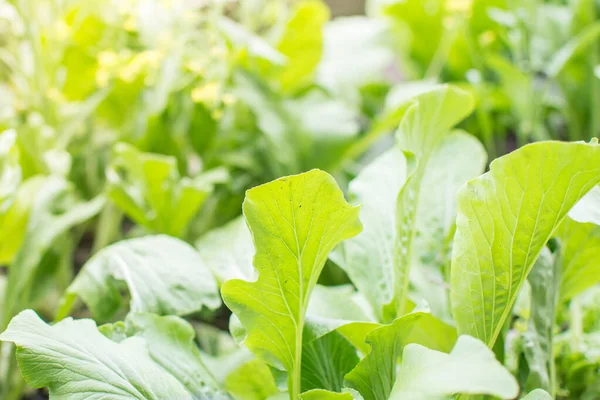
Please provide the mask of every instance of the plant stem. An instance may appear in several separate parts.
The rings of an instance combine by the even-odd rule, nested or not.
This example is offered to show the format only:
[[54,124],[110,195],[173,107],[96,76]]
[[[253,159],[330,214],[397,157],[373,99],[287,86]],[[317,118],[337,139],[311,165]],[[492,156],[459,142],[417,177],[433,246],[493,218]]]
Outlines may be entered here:
[[123,214],[114,204],[109,201],[108,200],[100,215],[95,234],[92,252],[94,254],[101,249],[108,245],[117,238],[120,236],[120,227]]

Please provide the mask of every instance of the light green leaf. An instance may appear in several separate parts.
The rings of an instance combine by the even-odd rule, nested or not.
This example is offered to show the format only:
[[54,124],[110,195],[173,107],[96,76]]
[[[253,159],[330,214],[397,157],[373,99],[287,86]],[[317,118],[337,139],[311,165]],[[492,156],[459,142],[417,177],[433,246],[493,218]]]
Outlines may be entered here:
[[399,126],[396,138],[398,147],[408,156],[409,170],[409,175],[398,196],[396,207],[396,222],[397,236],[394,260],[395,268],[395,309],[398,316],[404,313],[408,294],[410,269],[414,255],[414,240],[418,230],[417,219],[419,215],[421,197],[427,194],[423,191],[424,177],[431,159],[445,137],[450,133],[450,129],[464,118],[473,110],[474,102],[472,95],[452,86],[438,86],[432,90],[417,96],[405,114]]
[[127,336],[144,338],[148,346],[149,353],[152,359],[182,384],[194,399],[226,399],[225,395],[221,393],[215,380],[205,365],[199,350],[194,341],[196,334],[192,326],[183,319],[173,316],[166,316],[162,317],[154,314],[130,314],[125,321]]
[[278,51],[286,57],[287,61],[280,75],[279,80],[284,91],[290,91],[310,82],[312,76],[321,58],[323,47],[323,28],[330,16],[328,6],[319,0],[305,0],[298,3],[286,27],[277,47]]
[[351,388],[355,389],[367,400],[388,400],[397,375],[397,363],[405,346],[410,343],[417,343],[436,350],[449,351],[456,340],[456,332],[454,328],[438,320],[430,314],[423,312],[415,312],[396,319],[392,324],[379,327],[368,334],[367,341],[371,346],[371,350],[350,373],[346,374],[346,382]]
[[459,337],[452,351],[448,354],[433,350],[418,344],[409,344],[404,350],[398,376],[389,400],[445,400],[449,396],[457,393],[472,394],[487,394],[506,399],[513,399],[519,394],[519,387],[514,377],[496,360],[493,352],[487,348],[485,344],[472,337],[464,335]]
[[524,281],[545,244],[576,202],[600,181],[600,144],[543,142],[528,145],[510,154],[492,162],[489,172],[463,186],[458,196],[457,230],[455,235],[452,259],[452,281],[451,292],[453,313],[459,332],[469,334],[479,338],[491,347],[495,342]]
[[526,396],[521,399],[523,400],[551,400],[552,398],[547,392],[541,389],[536,389],[527,394]]
[[103,399],[176,400],[193,399],[183,386],[151,359],[143,341],[137,338],[131,338],[119,343],[115,343],[101,334],[92,320],[77,320],[67,319],[53,326],[46,325],[32,310],[26,310],[14,318],[5,332],[0,335],[0,340],[14,342],[17,346],[17,356],[22,373],[29,384],[35,388],[48,387],[52,399],[86,400]]
[[[33,204],[29,213],[29,220],[24,224],[26,228],[22,243],[11,265],[11,270],[8,280],[4,311],[2,318],[2,327],[6,327],[10,319],[20,311],[29,306],[33,287],[44,256],[61,236],[74,226],[84,222],[98,213],[105,203],[104,198],[98,197],[88,202],[79,202],[74,196],[71,187],[62,178],[54,177],[39,178],[38,182],[27,190],[36,188]],[[33,191],[28,193],[33,196]]]
[[259,274],[255,282],[232,280],[225,282],[222,287],[222,295],[226,304],[239,319],[247,332],[244,344],[260,358],[275,366],[287,369],[289,376],[288,384],[291,398],[296,399],[300,392],[300,373],[303,329],[309,298],[330,251],[340,242],[357,234],[361,228],[358,218],[358,209],[347,204],[342,193],[331,176],[321,170],[313,170],[306,173],[279,179],[248,191],[243,206],[243,211],[252,235],[257,252],[253,263]]
[[432,314],[444,320],[451,321],[451,309],[449,303],[449,286],[446,282],[450,280],[451,247],[455,227],[456,209],[456,195],[460,187],[469,180],[480,175],[484,171],[487,159],[486,151],[479,141],[472,136],[460,131],[455,131],[445,138],[430,158],[422,180],[417,213],[415,220],[415,236],[413,242],[413,259],[410,274],[410,282],[414,290],[412,299],[417,302],[425,300],[431,309]]
[[108,189],[108,195],[111,200],[134,221],[154,233],[162,233],[179,237],[183,236],[190,221],[196,214],[213,188],[213,184],[226,179],[224,173],[208,173],[192,179],[185,177],[181,178],[177,169],[176,158],[168,156],[141,152],[131,145],[119,143],[115,146],[113,159],[107,171]]
[[216,283],[212,275],[196,251],[184,242],[168,236],[159,235],[132,239],[119,242],[105,248],[90,259],[67,290],[59,314],[60,319],[68,315],[76,298],[80,297],[99,320],[108,320],[120,309],[122,301],[121,287],[125,283],[131,297],[130,308],[132,313],[148,312],[163,315],[185,315],[199,310],[203,305],[214,310],[221,304]]
[[344,269],[360,293],[365,296],[375,313],[378,321],[386,321],[390,316],[384,316],[384,307],[393,301],[394,295],[394,244],[396,240],[396,227],[395,220],[396,200],[406,177],[406,162],[403,154],[398,148],[392,148],[365,167],[349,185],[349,194],[352,200],[361,205],[360,218],[363,225],[363,231],[355,237],[342,243],[331,255],[331,259]]
[[198,251],[205,264],[210,268],[221,284],[230,279],[237,278],[251,280],[255,277],[256,273],[252,265],[252,258],[255,252],[249,230],[243,217],[241,216],[226,224],[210,231],[199,239],[195,244]]
[[536,261],[527,279],[531,288],[531,305],[527,331],[523,335],[523,351],[529,367],[529,374],[527,378],[526,389],[542,388],[551,392],[554,384],[552,374],[554,360],[552,356],[553,352],[553,340],[556,315],[556,308],[559,294],[560,278],[560,263],[556,261],[546,246]]
[[319,389],[314,389],[301,394],[300,399],[303,400],[354,400],[352,394],[348,393],[340,393],[332,392],[327,390]]
[[257,358],[244,364],[233,372],[226,378],[225,385],[228,392],[237,400],[265,400],[279,392],[272,374],[268,366]]
[[593,223],[582,223],[566,218],[557,232],[557,237],[560,241],[562,264],[562,272],[560,292],[561,301],[566,301],[596,284],[600,283],[600,251],[600,226]]
[[338,392],[342,389],[345,375],[353,369],[359,361],[355,348],[342,335],[335,331],[333,331],[315,340],[303,343],[302,357],[301,378],[301,388],[302,392],[314,389],[325,389]]

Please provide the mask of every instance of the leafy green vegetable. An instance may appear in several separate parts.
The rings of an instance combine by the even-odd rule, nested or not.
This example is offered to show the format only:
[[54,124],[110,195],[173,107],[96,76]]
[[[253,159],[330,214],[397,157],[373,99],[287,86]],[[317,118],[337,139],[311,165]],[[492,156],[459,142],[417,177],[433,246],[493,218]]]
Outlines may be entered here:
[[226,305],[237,315],[247,332],[244,344],[262,359],[275,366],[285,368],[289,373],[288,384],[291,398],[297,398],[300,393],[300,385],[303,331],[308,300],[329,253],[336,244],[357,234],[361,228],[358,218],[358,208],[349,206],[332,177],[318,169],[307,173],[277,180],[248,191],[243,210],[257,250],[253,263],[259,272],[258,281],[252,282],[231,279],[222,285],[222,296]]
[[222,171],[215,174],[200,176],[193,179],[180,177],[175,158],[155,154],[143,153],[131,146],[122,143],[115,146],[115,155],[107,173],[107,178],[109,183],[108,194],[111,200],[131,218],[138,223],[154,233],[162,233],[180,237],[184,234],[188,224],[198,211],[211,191],[214,182],[223,180]]
[[519,390],[518,385],[514,377],[495,359],[494,355],[481,341],[466,335],[461,335],[452,350],[449,354],[429,349],[418,344],[408,344],[404,350],[398,377],[389,398],[392,400],[408,398],[416,400],[442,400],[455,393],[476,394],[488,394],[506,399],[511,399],[517,397]]
[[600,181],[600,146],[596,143],[569,143],[549,142],[528,145],[491,163],[490,172],[470,182],[462,188],[458,196],[457,228],[454,243],[452,261],[452,308],[459,333],[467,333],[479,338],[490,346],[494,344],[524,282],[542,248],[576,202]]
[[[52,327],[48,326],[32,310],[27,310],[16,316],[0,339],[13,342],[18,346],[17,355],[22,372],[28,383],[34,387],[48,387],[52,396],[77,400],[106,398],[106,396],[144,400],[153,399],[192,399],[192,397],[179,382],[154,362],[150,357],[142,341],[136,338],[127,339],[120,343],[112,342],[98,331],[94,322],[90,320],[65,320]],[[55,362],[47,362],[48,358]]]
[[150,312],[162,315],[186,315],[199,310],[203,306],[214,309],[221,305],[216,282],[198,254],[192,247],[177,239],[168,236],[158,235],[127,240],[111,245],[92,257],[67,290],[58,318],[64,318],[70,311],[76,298],[80,296],[99,320],[109,320],[120,309],[122,301],[121,287],[124,281],[131,297],[130,310],[135,313]]
[[417,343],[436,350],[449,351],[456,340],[456,333],[454,329],[438,320],[430,314],[422,312],[415,312],[396,319],[392,324],[379,327],[368,334],[367,341],[371,346],[371,350],[346,377],[347,383],[361,394],[365,400],[385,400],[389,398],[398,375],[395,366],[407,344]]
[[236,400],[264,400],[279,392],[272,374],[268,366],[257,358],[241,366],[230,374],[225,382],[225,386]]

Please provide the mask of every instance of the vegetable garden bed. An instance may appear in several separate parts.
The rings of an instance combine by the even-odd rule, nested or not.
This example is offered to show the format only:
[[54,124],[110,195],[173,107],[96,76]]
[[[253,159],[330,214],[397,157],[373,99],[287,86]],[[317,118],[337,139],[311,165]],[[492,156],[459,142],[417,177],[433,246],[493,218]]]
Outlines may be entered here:
[[595,1],[415,0],[368,0],[364,16],[332,18],[321,0],[166,1],[0,0],[0,318],[0,399],[278,400],[599,399],[600,391],[600,173],[598,56],[600,31]]

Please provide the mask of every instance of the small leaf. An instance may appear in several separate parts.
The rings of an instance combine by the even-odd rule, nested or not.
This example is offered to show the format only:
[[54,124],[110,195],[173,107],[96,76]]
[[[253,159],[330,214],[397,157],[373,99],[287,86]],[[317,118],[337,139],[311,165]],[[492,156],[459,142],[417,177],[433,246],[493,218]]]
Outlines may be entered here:
[[371,331],[367,337],[367,341],[371,346],[371,350],[351,372],[346,375],[346,381],[350,388],[356,389],[366,400],[388,400],[397,375],[396,370],[397,363],[405,346],[410,343],[418,343],[437,350],[449,351],[456,340],[456,334],[455,329],[438,320],[430,314],[423,312],[415,312],[396,319],[392,324],[382,326]]
[[293,12],[292,16],[285,26],[284,32],[276,49],[288,59],[279,78],[283,90],[288,92],[309,82],[321,58],[323,43],[323,27],[330,17],[328,7],[321,0],[305,0],[298,3]]
[[5,332],[0,335],[0,340],[14,342],[17,346],[17,356],[22,373],[28,383],[35,388],[48,387],[51,398],[75,400],[126,399],[153,400],[175,399],[180,400],[193,399],[183,386],[151,359],[143,341],[137,338],[127,339],[120,343],[115,343],[101,334],[92,320],[78,320],[66,319],[53,326],[48,326],[32,310],[26,310],[14,318]]
[[99,320],[109,320],[121,307],[121,282],[125,283],[131,296],[130,309],[133,313],[148,312],[163,315],[186,315],[199,310],[203,305],[214,310],[221,304],[216,283],[212,275],[196,251],[186,243],[171,237],[160,235],[139,238],[122,241],[107,247],[92,257],[86,264],[66,292],[59,315],[59,319],[68,315],[76,298],[80,296]]
[[459,332],[473,335],[492,347],[514,303],[522,285],[542,249],[574,204],[600,181],[600,144],[544,142],[528,145],[492,162],[489,172],[463,186],[458,196],[457,228],[453,245],[451,289],[453,313]]
[[256,359],[244,364],[233,372],[226,378],[225,385],[229,393],[233,396],[235,400],[265,400],[279,392],[272,374],[268,366],[260,360]]
[[468,394],[486,394],[506,399],[513,399],[519,394],[519,387],[514,377],[496,360],[493,352],[486,347],[484,343],[472,337],[464,335],[459,337],[452,351],[448,354],[433,350],[418,344],[408,344],[404,350],[398,376],[389,400],[400,400],[404,399],[419,400],[445,400],[451,395],[459,393]]
[[300,399],[303,400],[352,400],[355,398],[349,393],[340,393],[332,392],[327,390],[319,389],[314,389],[301,394]]
[[552,397],[545,391],[541,389],[537,389],[532,391],[520,400],[552,400]]
[[342,193],[331,176],[319,170],[313,170],[306,173],[279,179],[248,191],[243,206],[243,211],[252,235],[257,252],[253,263],[259,274],[256,282],[229,280],[222,285],[222,295],[226,304],[239,319],[247,332],[244,344],[261,359],[277,367],[287,369],[289,376],[290,397],[295,398],[300,394],[300,372],[303,329],[309,298],[330,251],[336,244],[357,234],[361,228],[358,218],[358,208],[347,205]]
[[305,392],[312,389],[325,389],[337,392],[341,391],[345,375],[354,368],[359,361],[355,348],[341,335],[337,332],[333,331],[317,339],[304,343],[302,353],[302,361],[301,390]]

